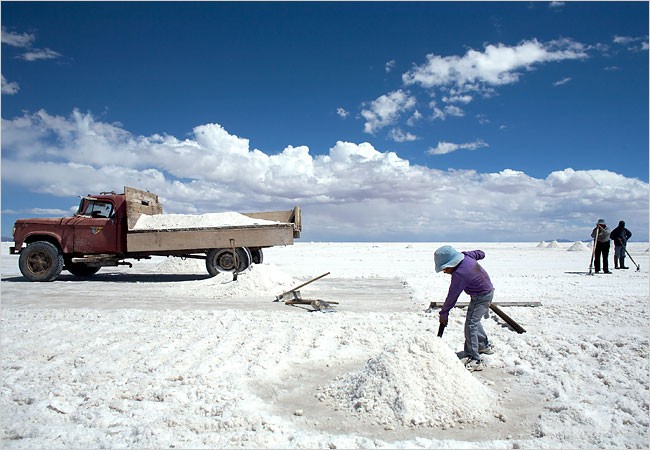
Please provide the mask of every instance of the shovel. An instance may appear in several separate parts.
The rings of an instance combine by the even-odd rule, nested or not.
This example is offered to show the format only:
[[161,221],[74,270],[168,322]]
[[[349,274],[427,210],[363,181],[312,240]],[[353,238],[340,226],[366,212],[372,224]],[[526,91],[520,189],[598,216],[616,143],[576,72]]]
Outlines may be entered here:
[[635,265],[636,267],[636,271],[640,271],[640,265],[637,264],[633,259],[625,247],[625,251],[627,255],[630,259]]

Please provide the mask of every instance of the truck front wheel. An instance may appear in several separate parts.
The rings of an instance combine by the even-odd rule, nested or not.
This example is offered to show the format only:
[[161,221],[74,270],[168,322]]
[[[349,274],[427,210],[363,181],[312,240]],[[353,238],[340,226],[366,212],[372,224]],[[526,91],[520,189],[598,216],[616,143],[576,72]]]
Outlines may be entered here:
[[64,261],[62,254],[56,246],[49,242],[43,241],[38,241],[28,245],[26,248],[21,251],[19,261],[19,268],[24,277],[31,281],[52,281],[57,278],[63,269]]
[[242,272],[248,268],[252,262],[251,252],[246,248],[241,247],[235,249],[234,255],[232,249],[212,249],[207,253],[206,260],[206,267],[208,272],[211,276],[215,276],[220,272]]

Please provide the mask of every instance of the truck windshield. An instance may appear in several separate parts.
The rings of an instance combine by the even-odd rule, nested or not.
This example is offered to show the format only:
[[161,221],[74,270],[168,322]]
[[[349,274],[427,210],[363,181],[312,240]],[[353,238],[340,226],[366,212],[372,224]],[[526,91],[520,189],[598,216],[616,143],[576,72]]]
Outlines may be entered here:
[[80,205],[80,209],[84,208],[82,215],[89,216],[96,218],[108,218],[112,217],[113,212],[113,208],[112,203],[108,202],[93,200],[89,200],[91,201],[86,201],[85,207]]

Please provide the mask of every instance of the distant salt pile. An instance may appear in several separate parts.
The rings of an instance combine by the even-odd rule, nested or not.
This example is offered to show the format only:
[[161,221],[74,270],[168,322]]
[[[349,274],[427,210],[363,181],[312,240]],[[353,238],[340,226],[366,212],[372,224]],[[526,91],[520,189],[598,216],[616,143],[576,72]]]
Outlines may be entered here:
[[558,242],[556,241],[551,241],[547,246],[547,248],[560,248],[560,246]]
[[[220,273],[216,276],[205,279],[176,283],[172,288],[181,291],[183,295],[191,297],[210,298],[260,297],[266,297],[272,299],[283,292],[288,291],[301,283],[279,270],[276,266],[265,264],[260,265],[252,265],[250,269],[238,274],[237,281],[233,281],[233,275],[229,273]],[[207,273],[204,262],[199,272]]]
[[548,245],[545,241],[541,241],[537,246],[537,248],[544,248]]
[[569,251],[588,251],[589,249],[583,242],[577,241],[566,250]]
[[171,214],[141,215],[132,230],[154,230],[187,229],[237,226],[253,226],[272,225],[280,222],[252,218],[236,212],[226,212],[222,213],[209,213],[201,215],[177,214]]
[[497,415],[497,396],[465,369],[455,354],[450,348],[436,340],[417,336],[410,342],[397,344],[386,349],[377,356],[369,360],[360,371],[349,373],[323,389],[323,395],[331,400],[338,408],[351,411],[378,424],[400,423],[405,426],[419,426],[447,428],[457,423],[480,423]]

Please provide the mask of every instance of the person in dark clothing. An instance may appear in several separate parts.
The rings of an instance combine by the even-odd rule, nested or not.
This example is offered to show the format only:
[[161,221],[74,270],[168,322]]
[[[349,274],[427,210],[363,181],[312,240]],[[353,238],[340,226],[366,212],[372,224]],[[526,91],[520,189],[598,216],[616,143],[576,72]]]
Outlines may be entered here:
[[632,235],[632,234],[625,226],[625,222],[621,220],[618,225],[610,234],[610,238],[614,241],[615,251],[614,261],[615,265],[615,269],[629,269],[625,265],[626,248],[626,244]]
[[603,273],[607,274],[611,274],[608,268],[608,257],[610,246],[610,229],[607,228],[606,223],[604,219],[599,219],[597,223],[597,227],[593,229],[591,236],[597,242],[594,242],[595,248],[595,259],[594,263],[595,269],[595,273],[600,273],[600,266],[601,268],[600,259],[602,255],[603,267]]

